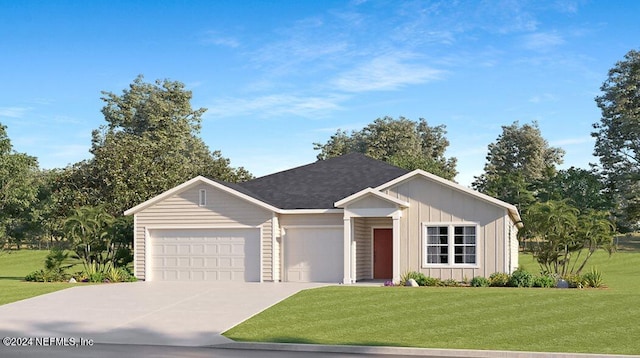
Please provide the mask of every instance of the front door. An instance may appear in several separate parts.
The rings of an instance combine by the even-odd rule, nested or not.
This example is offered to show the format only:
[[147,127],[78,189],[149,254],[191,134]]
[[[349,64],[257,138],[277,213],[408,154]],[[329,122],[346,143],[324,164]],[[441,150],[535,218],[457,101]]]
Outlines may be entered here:
[[392,229],[374,229],[373,233],[374,269],[374,279],[391,279],[393,276],[393,233]]

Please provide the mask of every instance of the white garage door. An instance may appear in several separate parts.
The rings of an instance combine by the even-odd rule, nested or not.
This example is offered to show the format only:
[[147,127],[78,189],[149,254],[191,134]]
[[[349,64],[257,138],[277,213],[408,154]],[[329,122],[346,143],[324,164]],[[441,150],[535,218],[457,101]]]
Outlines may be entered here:
[[260,263],[259,250],[259,229],[226,229],[204,230],[181,230],[156,230],[150,231],[151,241],[151,280],[156,281],[259,281],[259,267]]
[[297,282],[342,282],[343,276],[343,228],[287,228],[285,232],[283,248],[284,252],[285,280]]

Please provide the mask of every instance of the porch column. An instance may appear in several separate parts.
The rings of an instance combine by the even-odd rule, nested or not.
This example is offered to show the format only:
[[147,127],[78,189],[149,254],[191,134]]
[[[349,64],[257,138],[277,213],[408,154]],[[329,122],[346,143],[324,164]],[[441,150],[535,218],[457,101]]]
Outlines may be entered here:
[[396,283],[400,281],[400,230],[400,215],[393,215],[393,231],[392,229],[393,236],[393,277],[392,281]]
[[348,284],[352,283],[351,278],[351,218],[346,218],[346,216],[343,220],[343,260],[344,264],[343,269],[343,284]]

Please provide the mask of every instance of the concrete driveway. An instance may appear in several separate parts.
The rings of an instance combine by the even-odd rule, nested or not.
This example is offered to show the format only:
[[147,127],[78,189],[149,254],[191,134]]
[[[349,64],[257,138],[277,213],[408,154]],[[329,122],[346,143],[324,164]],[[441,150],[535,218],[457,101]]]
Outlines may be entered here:
[[323,286],[323,284],[305,283],[196,283],[137,282],[76,287],[1,306],[0,311],[0,335],[4,337],[48,337],[90,339],[97,343],[141,344],[183,346],[204,346],[232,342],[219,334],[297,292],[304,289]]

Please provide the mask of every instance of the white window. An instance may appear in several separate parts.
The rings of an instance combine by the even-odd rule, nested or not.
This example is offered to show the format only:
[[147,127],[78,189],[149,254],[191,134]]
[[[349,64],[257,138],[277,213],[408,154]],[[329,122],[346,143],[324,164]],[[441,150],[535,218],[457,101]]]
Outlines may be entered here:
[[448,226],[431,226],[427,227],[426,242],[426,264],[449,264],[448,258],[449,244]]
[[199,206],[206,206],[206,191],[205,189],[201,189],[199,192]]
[[424,225],[424,251],[423,260],[425,265],[449,266],[458,265],[477,265],[477,225],[473,224],[446,224]]

